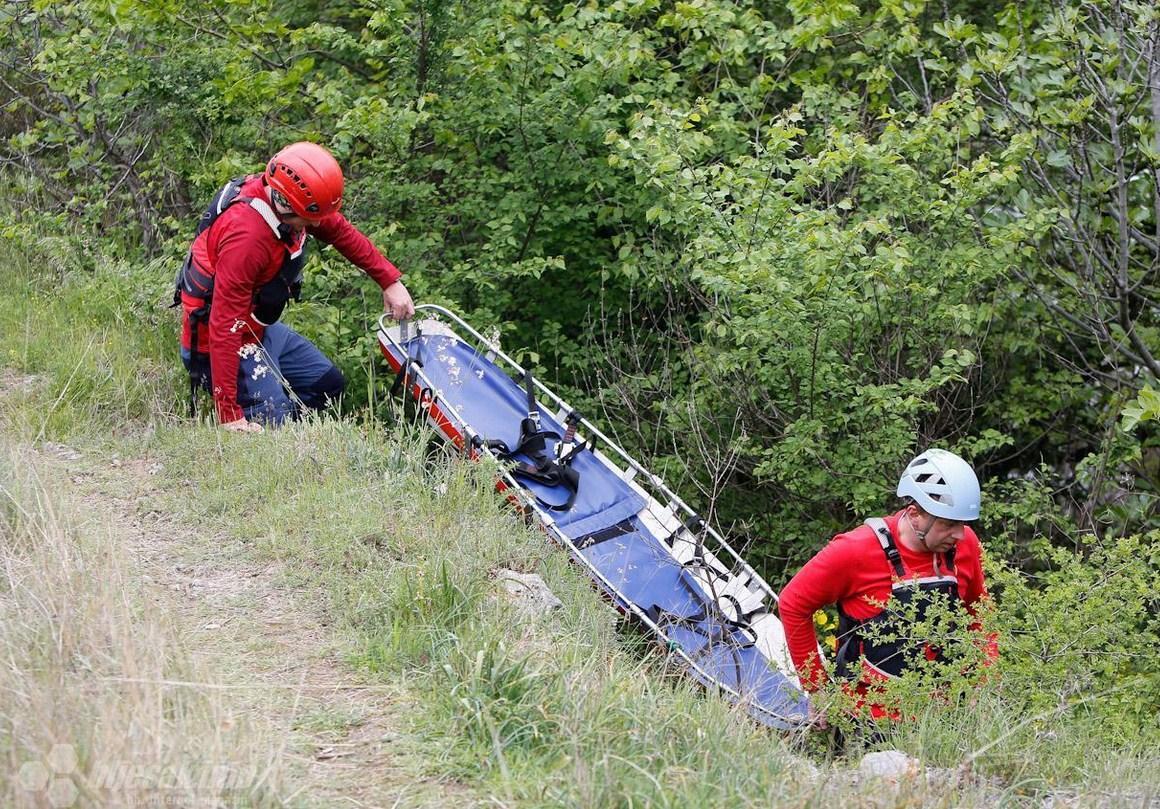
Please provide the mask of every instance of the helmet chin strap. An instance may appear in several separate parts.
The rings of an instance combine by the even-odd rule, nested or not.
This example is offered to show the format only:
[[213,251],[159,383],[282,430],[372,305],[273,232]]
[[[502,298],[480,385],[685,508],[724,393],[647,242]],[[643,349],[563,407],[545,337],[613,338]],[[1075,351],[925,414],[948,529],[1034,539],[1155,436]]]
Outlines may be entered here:
[[909,511],[904,515],[912,532],[919,541],[924,549],[929,553],[932,552],[927,544],[926,535],[933,526],[936,517],[931,516],[930,520],[924,529],[920,531],[914,524],[910,517]]

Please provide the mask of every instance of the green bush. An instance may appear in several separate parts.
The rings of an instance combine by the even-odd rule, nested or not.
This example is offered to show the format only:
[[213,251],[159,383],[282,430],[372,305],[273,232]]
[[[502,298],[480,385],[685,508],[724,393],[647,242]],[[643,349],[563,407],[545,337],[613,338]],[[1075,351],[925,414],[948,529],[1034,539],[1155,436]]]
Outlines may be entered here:
[[1003,566],[992,573],[1000,607],[994,618],[1003,650],[1001,677],[1003,691],[1025,716],[1042,715],[1042,727],[1065,722],[1083,727],[1091,739],[1102,739],[1108,744],[1155,745],[1160,742],[1160,720],[1154,707],[1160,703],[1160,619],[1160,531],[1102,542],[1087,534],[1078,555],[1061,550],[1054,551],[1052,568],[1032,577]]

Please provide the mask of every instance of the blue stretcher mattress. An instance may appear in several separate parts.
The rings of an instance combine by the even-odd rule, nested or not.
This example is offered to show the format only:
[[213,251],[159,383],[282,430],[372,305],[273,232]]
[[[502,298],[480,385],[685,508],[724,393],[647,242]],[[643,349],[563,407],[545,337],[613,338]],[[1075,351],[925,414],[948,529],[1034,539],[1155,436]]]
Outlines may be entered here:
[[[654,536],[636,516],[646,505],[645,499],[622,479],[619,473],[586,450],[571,462],[581,479],[574,506],[565,511],[545,511],[552,531],[600,575],[595,580],[620,609],[645,615],[671,649],[680,649],[695,665],[688,669],[701,682],[734,690],[752,715],[767,724],[785,728],[799,726],[806,717],[806,700],[795,678],[788,677],[767,660],[742,629],[726,620],[714,600],[705,595],[689,569],[678,562],[667,548],[671,538]],[[489,440],[498,438],[514,449],[519,442],[520,422],[527,414],[527,392],[500,368],[461,339],[443,334],[413,336],[405,345],[411,358],[419,362],[437,401],[451,406],[475,432]],[[568,491],[521,479],[519,483],[547,503],[564,503]],[[544,407],[539,408],[543,430],[563,435],[565,429]]]

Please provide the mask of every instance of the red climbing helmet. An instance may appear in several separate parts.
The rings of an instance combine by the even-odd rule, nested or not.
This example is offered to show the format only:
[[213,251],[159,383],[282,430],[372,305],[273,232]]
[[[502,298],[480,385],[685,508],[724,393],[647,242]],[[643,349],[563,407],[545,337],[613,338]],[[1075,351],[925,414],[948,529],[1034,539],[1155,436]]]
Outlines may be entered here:
[[297,142],[285,147],[272,157],[267,165],[266,179],[270,187],[280,194],[295,214],[309,220],[319,220],[338,210],[341,206],[344,180],[341,168],[330,152],[321,146],[308,142]]

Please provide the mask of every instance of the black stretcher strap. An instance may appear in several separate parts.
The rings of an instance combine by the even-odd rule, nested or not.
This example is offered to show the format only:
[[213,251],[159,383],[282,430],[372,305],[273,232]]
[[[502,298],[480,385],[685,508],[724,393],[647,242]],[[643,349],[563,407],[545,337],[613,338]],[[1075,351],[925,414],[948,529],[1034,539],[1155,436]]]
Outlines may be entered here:
[[723,647],[728,650],[733,660],[736,689],[739,693],[745,690],[740,652],[755,645],[755,641],[739,642],[734,635],[735,623],[725,616],[717,605],[712,605],[712,610],[717,615],[711,615],[709,607],[711,602],[703,602],[702,608],[696,615],[684,616],[669,611],[655,604],[643,611],[649,620],[660,629],[669,626],[680,626],[705,639],[706,643],[700,648],[694,651],[685,650],[693,660],[703,657],[717,648]]
[[[548,450],[547,440],[551,438],[564,441],[558,433],[543,430],[540,414],[534,395],[534,385],[531,372],[525,371],[525,378],[528,408],[527,416],[521,420],[518,446],[513,449],[501,440],[495,439],[486,441],[487,447],[501,460],[515,461],[515,465],[509,472],[518,479],[529,480],[553,487],[564,487],[569,494],[563,503],[552,503],[537,495],[533,495],[541,506],[552,511],[566,511],[572,508],[578,495],[580,481],[578,473],[570,464],[585,445],[573,446],[566,455],[558,459],[552,457]],[[519,455],[527,456],[531,462],[520,461],[515,458]]]
[[637,529],[629,518],[607,527],[582,536],[574,541],[575,546],[582,550],[612,539],[629,534],[635,533]]
[[412,341],[415,349],[413,358],[409,353],[406,354],[390,390],[390,396],[396,396],[402,388],[412,366],[420,369],[423,367],[422,352],[423,345],[421,340],[422,336],[421,330],[417,326],[415,339]]

